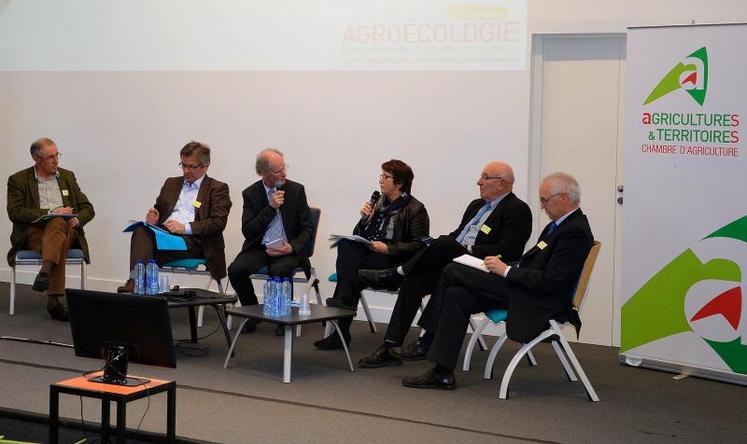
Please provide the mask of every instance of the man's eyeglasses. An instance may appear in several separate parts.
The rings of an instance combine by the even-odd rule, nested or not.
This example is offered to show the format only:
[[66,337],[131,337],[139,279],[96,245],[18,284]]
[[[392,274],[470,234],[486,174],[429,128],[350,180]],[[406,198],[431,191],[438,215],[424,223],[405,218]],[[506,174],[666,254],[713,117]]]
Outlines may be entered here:
[[393,175],[388,174],[384,173],[385,174],[380,174],[379,179],[381,182],[385,181],[390,178],[393,178]]
[[63,156],[61,152],[56,152],[58,153],[48,155],[46,156],[38,156],[41,160],[50,161],[52,160],[56,160]]
[[567,193],[562,192],[558,193],[552,194],[546,197],[540,197],[540,202],[542,205],[546,205],[549,201],[551,198]]
[[275,175],[279,175],[283,173],[288,171],[290,167],[287,163],[283,167],[275,171],[271,171],[271,173]]
[[481,174],[480,178],[479,179],[483,181],[485,181],[493,179],[503,179],[503,177],[501,176],[492,176],[485,174]]
[[192,171],[200,169],[205,167],[205,165],[199,164],[194,165],[186,164],[182,162],[181,162],[177,165],[184,170]]

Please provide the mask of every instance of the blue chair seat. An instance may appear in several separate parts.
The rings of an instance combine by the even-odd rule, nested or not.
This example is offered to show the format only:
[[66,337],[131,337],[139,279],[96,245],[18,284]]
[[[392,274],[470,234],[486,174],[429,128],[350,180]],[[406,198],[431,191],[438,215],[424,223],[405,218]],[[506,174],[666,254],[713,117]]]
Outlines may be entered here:
[[333,273],[328,277],[328,281],[331,282],[337,282],[337,273]]
[[186,259],[181,259],[169,262],[163,264],[164,267],[169,267],[182,268],[194,270],[201,265],[206,265],[206,260],[203,258],[184,258]]
[[496,309],[492,310],[485,311],[485,314],[492,322],[497,324],[506,320],[507,318],[507,311],[502,309]]
[[[42,255],[32,250],[19,250],[16,255],[16,260],[42,260]],[[66,256],[67,259],[84,259],[84,252],[80,249],[69,249]]]

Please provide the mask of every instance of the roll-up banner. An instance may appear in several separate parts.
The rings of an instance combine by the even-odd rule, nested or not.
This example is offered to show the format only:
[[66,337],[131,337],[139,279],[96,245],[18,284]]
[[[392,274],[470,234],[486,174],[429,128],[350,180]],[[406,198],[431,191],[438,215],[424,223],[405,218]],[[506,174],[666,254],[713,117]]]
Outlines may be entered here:
[[747,114],[747,24],[722,24],[628,28],[625,102],[623,255],[621,318],[621,361],[628,364],[705,377],[747,385],[747,179],[747,132],[742,130]]

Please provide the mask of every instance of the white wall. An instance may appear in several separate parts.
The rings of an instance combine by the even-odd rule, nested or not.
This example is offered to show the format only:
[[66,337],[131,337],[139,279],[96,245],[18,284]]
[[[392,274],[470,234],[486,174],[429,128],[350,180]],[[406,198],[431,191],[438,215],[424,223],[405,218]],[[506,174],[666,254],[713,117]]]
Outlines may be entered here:
[[[288,177],[306,184],[310,203],[323,209],[314,264],[323,277],[334,271],[335,251],[325,247],[327,234],[350,231],[360,205],[377,186],[380,162],[396,157],[408,162],[416,172],[413,194],[425,202],[431,216],[433,235],[454,229],[467,202],[478,194],[474,182],[484,162],[498,158],[513,163],[517,176],[516,193],[525,199],[529,183],[538,179],[528,177],[529,72],[525,70],[487,71],[454,70],[450,71],[220,71],[181,66],[157,71],[99,71],[9,69],[6,65],[0,73],[0,145],[2,152],[1,177],[31,165],[28,147],[36,137],[50,136],[64,154],[61,165],[75,171],[82,187],[94,203],[98,215],[87,228],[93,261],[89,275],[91,288],[112,289],[127,276],[128,237],[120,232],[127,219],[140,218],[152,203],[165,176],[178,175],[178,150],[187,140],[196,139],[213,146],[213,162],[208,174],[230,183],[234,205],[226,232],[228,262],[240,248],[241,190],[257,179],[252,169],[256,152],[267,145],[284,150],[291,169]],[[580,1],[529,0],[528,28],[531,33],[580,32],[621,32],[628,25],[736,21],[747,18],[747,6],[737,1],[696,2]],[[134,4],[129,13],[149,17],[146,30],[161,29],[178,55],[189,56],[191,38],[178,38],[180,32],[210,36],[215,51],[225,52],[239,33],[225,34],[220,20],[205,20],[191,8],[163,10],[174,3],[153,1]],[[89,66],[92,47],[122,51],[116,36],[139,32],[138,27],[114,32],[111,26],[101,35],[86,34],[84,25],[74,19],[84,8],[96,8],[97,2],[80,1],[67,10],[55,9],[54,32],[44,31],[48,43],[71,33],[87,43],[78,59],[82,70]],[[16,54],[24,49],[23,35],[43,44],[34,21],[13,24],[16,38],[0,42],[0,54]],[[394,299],[389,295],[371,299],[379,320],[386,321]],[[9,249],[10,223],[0,224],[0,252]],[[0,1],[0,21],[18,7],[18,1]],[[230,16],[232,2],[216,2],[212,8]],[[42,17],[49,2],[32,2]],[[119,14],[128,14],[127,2],[116,2]],[[251,34],[258,48],[263,46],[262,34]],[[7,266],[1,266],[0,276],[7,276]],[[325,294],[331,294],[332,286],[324,285]]]

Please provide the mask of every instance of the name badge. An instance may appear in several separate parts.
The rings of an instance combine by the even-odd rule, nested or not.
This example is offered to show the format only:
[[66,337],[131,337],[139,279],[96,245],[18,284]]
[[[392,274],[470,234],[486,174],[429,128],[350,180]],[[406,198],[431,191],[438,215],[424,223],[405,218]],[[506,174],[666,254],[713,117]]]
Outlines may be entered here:
[[483,224],[480,230],[482,232],[487,235],[488,234],[490,233],[491,229],[490,227],[485,224]]
[[195,200],[195,201],[192,202],[192,205],[196,208],[200,208],[202,204],[200,201]]
[[547,247],[547,243],[543,241],[540,241],[536,246],[540,249],[542,250],[546,248]]
[[66,189],[65,189],[61,190],[62,197],[63,196],[65,197],[69,196],[69,191]]

